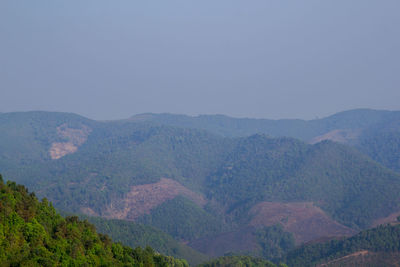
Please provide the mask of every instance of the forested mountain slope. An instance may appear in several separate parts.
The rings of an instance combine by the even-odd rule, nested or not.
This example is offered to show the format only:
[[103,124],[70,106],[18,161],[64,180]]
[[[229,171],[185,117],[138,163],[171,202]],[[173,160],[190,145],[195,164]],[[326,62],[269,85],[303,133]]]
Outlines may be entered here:
[[202,129],[224,136],[233,137],[241,137],[261,133],[276,137],[292,137],[300,139],[304,141],[314,143],[327,140],[353,145],[365,153],[385,166],[390,168],[396,171],[400,171],[400,156],[397,152],[400,147],[400,111],[394,111],[374,110],[366,109],[358,109],[341,112],[321,119],[308,120],[288,119],[275,120],[242,118],[236,118],[220,115],[202,115],[195,117],[182,115],[166,114],[143,114],[134,116],[130,119],[134,121],[149,122],[164,125],[169,125],[187,128]]
[[[400,175],[388,169],[353,147],[322,139],[312,145],[300,140],[286,137],[273,138],[263,134],[232,138],[225,137],[202,130],[163,125],[142,119],[101,122],[87,119],[71,114],[38,112],[0,114],[0,171],[9,177],[34,189],[40,197],[46,196],[56,207],[67,211],[118,219],[139,221],[159,228],[179,240],[195,244],[197,240],[207,240],[218,243],[227,232],[235,233],[244,227],[255,227],[256,231],[265,227],[281,224],[286,232],[293,233],[297,243],[303,242],[329,235],[352,235],[354,231],[368,227],[376,220],[400,211]],[[336,115],[324,120],[323,129],[353,125],[369,128],[362,141],[371,144],[375,137],[383,132],[396,133],[397,125],[394,119],[397,113],[368,111],[361,110]],[[388,155],[379,157],[374,151],[380,161],[389,160]],[[396,164],[395,156],[388,164]],[[396,140],[395,135],[389,135],[390,139]],[[248,237],[256,240],[252,232]],[[257,240],[254,247],[261,246]]]
[[5,184],[0,175],[0,261],[2,266],[131,266],[143,265],[148,266],[188,266],[186,261],[177,259],[159,254],[149,247],[143,250],[139,247],[134,249],[112,242],[108,236],[97,233],[95,227],[86,221],[80,221],[74,216],[65,218],[61,217],[47,200],[38,201],[34,193],[29,193],[25,187],[9,181]]
[[[255,135],[241,140],[235,149],[217,172],[211,176],[208,184],[210,197],[224,203],[229,210],[246,210],[252,205],[260,201],[281,202],[292,202],[311,201],[326,211],[335,219],[351,227],[356,227],[364,228],[371,224],[374,218],[382,217],[399,208],[398,193],[400,189],[400,176],[386,169],[354,149],[328,141],[322,142],[315,145],[308,145],[300,141],[288,138],[271,138],[261,135]],[[239,216],[244,216],[241,211]]]
[[110,220],[99,217],[84,216],[80,215],[79,217],[83,218],[94,224],[99,232],[109,235],[112,239],[130,247],[145,247],[149,246],[158,252],[170,256],[187,260],[191,266],[195,266],[208,260],[209,258],[205,255],[200,253],[186,245],[177,241],[167,234],[156,228],[147,225],[139,224],[134,222],[122,220],[116,220],[112,219]]
[[345,267],[349,266],[398,266],[400,263],[400,224],[382,225],[376,228],[363,231],[352,237],[339,240],[333,240],[323,243],[310,244],[302,246],[288,253],[283,259],[289,266],[341,266]]
[[240,137],[252,135],[258,133],[263,133],[277,137],[284,136],[297,138],[306,141],[310,140],[315,137],[336,129],[363,129],[382,122],[386,122],[400,118],[400,112],[396,111],[385,111],[365,109],[358,109],[341,112],[324,118],[311,120],[291,119],[281,119],[277,120],[265,119],[235,118],[222,115],[201,115],[193,117],[191,116],[171,114],[154,114],[150,113],[135,115],[129,119],[137,122],[151,122],[164,125],[176,126],[186,128],[203,129],[221,135],[231,137]]

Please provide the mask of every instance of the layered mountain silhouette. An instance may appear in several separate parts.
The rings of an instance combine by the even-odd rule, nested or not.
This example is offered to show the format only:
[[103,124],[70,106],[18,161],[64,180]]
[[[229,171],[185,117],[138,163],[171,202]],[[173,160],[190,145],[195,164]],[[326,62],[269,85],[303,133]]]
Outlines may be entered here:
[[[286,248],[321,238],[336,236],[349,236],[382,222],[388,222],[400,214],[400,153],[400,111],[351,110],[318,120],[281,120],[237,119],[219,115],[211,115],[194,117],[168,114],[144,114],[117,121],[95,121],[70,113],[38,112],[0,113],[0,172],[7,177],[31,188],[38,196],[49,198],[59,210],[106,218],[138,222],[156,227],[198,250],[211,256],[218,256],[238,252],[261,256],[281,255]],[[278,232],[281,236],[292,235],[293,241],[288,236],[280,246],[278,239],[273,238]],[[268,251],[264,248],[267,243],[276,249]],[[249,249],[236,245],[241,240]],[[218,252],[210,251],[209,247],[218,247]]]

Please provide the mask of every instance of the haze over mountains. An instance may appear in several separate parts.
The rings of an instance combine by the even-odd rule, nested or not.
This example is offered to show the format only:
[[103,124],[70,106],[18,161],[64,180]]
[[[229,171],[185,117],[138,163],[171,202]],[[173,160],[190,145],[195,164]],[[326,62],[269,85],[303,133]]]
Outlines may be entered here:
[[[37,112],[0,113],[0,171],[6,178],[26,185],[39,196],[48,198],[60,210],[107,218],[138,222],[158,228],[202,253],[213,257],[231,253],[240,253],[277,258],[296,245],[319,239],[353,235],[378,223],[393,221],[400,213],[400,112],[361,109],[342,112],[319,120],[283,120],[237,119],[220,115],[195,117],[169,114],[142,114],[120,121],[95,121],[71,113]],[[274,242],[270,236],[280,236]],[[197,263],[202,256],[197,254]]]

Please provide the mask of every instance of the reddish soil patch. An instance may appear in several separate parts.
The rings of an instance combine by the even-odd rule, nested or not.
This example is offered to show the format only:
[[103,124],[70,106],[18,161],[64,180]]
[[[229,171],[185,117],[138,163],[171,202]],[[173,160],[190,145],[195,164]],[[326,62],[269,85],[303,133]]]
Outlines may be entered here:
[[329,140],[337,142],[346,144],[354,142],[358,137],[360,133],[356,130],[345,130],[338,129],[334,130],[319,136],[313,138],[309,143],[314,144],[318,143],[325,140]]
[[188,189],[177,182],[171,179],[162,178],[159,182],[151,184],[132,186],[129,192],[125,195],[123,199],[119,199],[114,201],[105,209],[104,216],[109,218],[133,220],[145,214],[149,214],[152,209],[168,200],[172,199],[179,195],[184,196],[201,206],[205,205],[206,201],[203,196]]
[[293,233],[297,244],[306,242],[328,236],[349,236],[355,234],[355,231],[331,219],[319,208],[315,206],[310,202],[296,202],[290,203],[268,202],[261,202],[254,206],[250,211],[251,220],[249,225],[258,226],[269,226],[280,223],[284,226],[285,231]]
[[228,252],[243,253],[251,251],[253,252],[259,248],[256,238],[254,234],[255,228],[250,226],[246,226],[248,227],[243,227],[235,231],[224,233],[214,237],[203,238],[190,242],[189,246],[209,256],[213,257],[217,257],[222,256]]

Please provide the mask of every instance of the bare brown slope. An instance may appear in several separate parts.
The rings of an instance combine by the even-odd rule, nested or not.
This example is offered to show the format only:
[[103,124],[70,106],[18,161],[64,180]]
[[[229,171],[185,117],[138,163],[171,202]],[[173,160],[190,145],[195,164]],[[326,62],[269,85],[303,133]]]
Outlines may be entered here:
[[375,227],[382,224],[393,223],[393,222],[397,223],[398,222],[397,217],[399,217],[400,215],[400,211],[393,213],[386,217],[377,219],[373,222],[372,227]]
[[206,202],[205,198],[201,195],[190,190],[183,186],[179,183],[171,179],[162,178],[159,182],[155,183],[135,186],[132,186],[129,192],[121,199],[115,200],[105,209],[104,216],[108,218],[133,220],[145,214],[149,214],[152,209],[168,200],[172,199],[179,195],[185,196],[202,207]]
[[69,128],[66,123],[57,128],[57,133],[59,137],[66,140],[65,142],[53,142],[49,150],[50,157],[53,159],[58,159],[66,155],[74,153],[77,151],[79,146],[86,142],[87,138],[91,131],[91,129],[85,125],[83,125],[79,128]]
[[249,213],[252,218],[249,225],[258,226],[270,226],[278,223],[283,225],[285,231],[293,233],[297,244],[328,236],[349,236],[355,234],[355,231],[331,219],[318,207],[314,206],[312,202],[294,202],[290,203],[268,202],[261,202],[254,206]]

